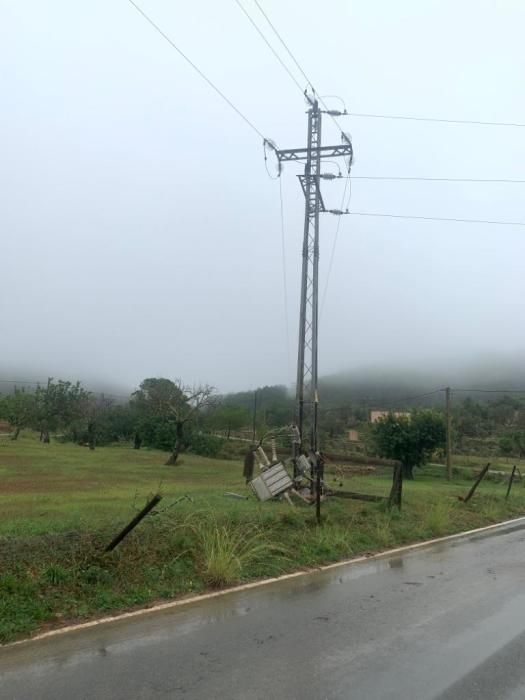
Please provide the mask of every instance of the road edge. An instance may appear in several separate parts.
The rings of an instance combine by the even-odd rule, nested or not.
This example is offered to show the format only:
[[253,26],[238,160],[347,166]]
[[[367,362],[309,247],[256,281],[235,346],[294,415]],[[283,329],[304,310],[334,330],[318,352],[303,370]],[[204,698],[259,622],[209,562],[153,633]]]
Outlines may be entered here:
[[410,544],[368,555],[362,555],[328,564],[301,570],[279,576],[254,581],[232,587],[157,604],[149,607],[145,607],[111,616],[107,616],[81,623],[70,625],[40,633],[33,636],[5,644],[0,646],[0,650],[23,644],[27,644],[51,637],[65,634],[106,624],[188,605],[202,601],[273,584],[292,579],[309,575],[316,572],[330,570],[345,566],[367,562],[414,550],[471,536],[477,534],[519,523],[525,523],[525,515],[512,519],[474,529]]

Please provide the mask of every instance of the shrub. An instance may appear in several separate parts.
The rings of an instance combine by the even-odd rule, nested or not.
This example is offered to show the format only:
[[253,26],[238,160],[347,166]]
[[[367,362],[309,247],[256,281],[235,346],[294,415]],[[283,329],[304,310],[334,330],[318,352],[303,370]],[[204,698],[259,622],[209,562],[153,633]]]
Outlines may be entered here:
[[225,441],[221,438],[200,433],[193,433],[190,438],[190,450],[196,454],[207,457],[218,457],[221,452]]

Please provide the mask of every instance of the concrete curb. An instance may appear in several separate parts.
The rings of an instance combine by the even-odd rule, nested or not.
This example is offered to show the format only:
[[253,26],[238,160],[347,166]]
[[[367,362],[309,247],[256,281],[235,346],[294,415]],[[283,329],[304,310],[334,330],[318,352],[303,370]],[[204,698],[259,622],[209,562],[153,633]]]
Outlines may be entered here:
[[34,636],[4,645],[0,645],[0,649],[4,649],[22,644],[34,642],[51,637],[91,628],[100,625],[137,617],[188,605],[202,601],[265,586],[283,581],[306,576],[317,572],[330,570],[346,566],[368,562],[442,543],[448,542],[512,525],[521,523],[525,525],[525,516],[482,527],[391,549],[371,555],[362,555],[354,558],[342,560],[334,563],[252,582],[213,592],[197,595],[123,613],[51,630]]

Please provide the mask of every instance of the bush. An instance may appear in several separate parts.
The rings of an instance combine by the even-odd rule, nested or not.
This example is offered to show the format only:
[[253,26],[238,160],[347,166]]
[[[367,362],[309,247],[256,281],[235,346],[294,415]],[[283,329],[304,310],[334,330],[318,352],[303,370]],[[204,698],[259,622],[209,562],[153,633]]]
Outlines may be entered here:
[[196,454],[207,457],[218,457],[222,450],[225,442],[222,438],[217,437],[200,433],[193,433],[190,438],[190,451]]

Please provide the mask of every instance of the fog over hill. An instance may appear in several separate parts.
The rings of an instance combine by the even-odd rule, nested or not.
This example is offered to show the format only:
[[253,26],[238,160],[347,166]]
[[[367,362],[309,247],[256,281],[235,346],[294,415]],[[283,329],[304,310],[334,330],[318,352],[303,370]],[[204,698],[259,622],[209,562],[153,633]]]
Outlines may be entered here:
[[440,393],[427,396],[419,395],[449,387],[463,397],[471,395],[480,400],[493,399],[497,391],[523,391],[525,396],[525,364],[518,355],[494,356],[475,357],[470,361],[431,361],[424,363],[370,365],[340,372],[324,377],[321,383],[321,398],[327,401],[339,402],[344,401],[380,404],[384,402],[399,401],[404,404],[403,399],[407,398],[407,406],[412,401],[424,405],[443,401]]
[[[413,402],[419,405],[431,405],[442,400],[440,393],[426,397],[419,395],[449,386],[463,397],[469,395],[466,389],[488,390],[486,394],[480,391],[472,392],[479,401],[494,398],[493,391],[525,391],[525,362],[517,355],[502,355],[475,357],[470,361],[431,361],[407,364],[375,364],[344,370],[322,377],[320,384],[320,398],[322,403],[363,403],[372,405],[399,401],[403,404],[403,399],[414,396]],[[17,379],[17,386],[30,388],[39,382],[45,384],[48,376],[73,381],[79,380],[89,390],[123,398],[138,387],[140,378],[135,385],[114,381],[108,376],[84,374],[77,376],[67,372],[61,373],[41,367],[10,367],[0,365],[0,391],[11,391]],[[254,381],[240,396],[262,385]],[[294,387],[289,385],[288,390],[293,395]],[[147,376],[161,376],[152,371]]]

